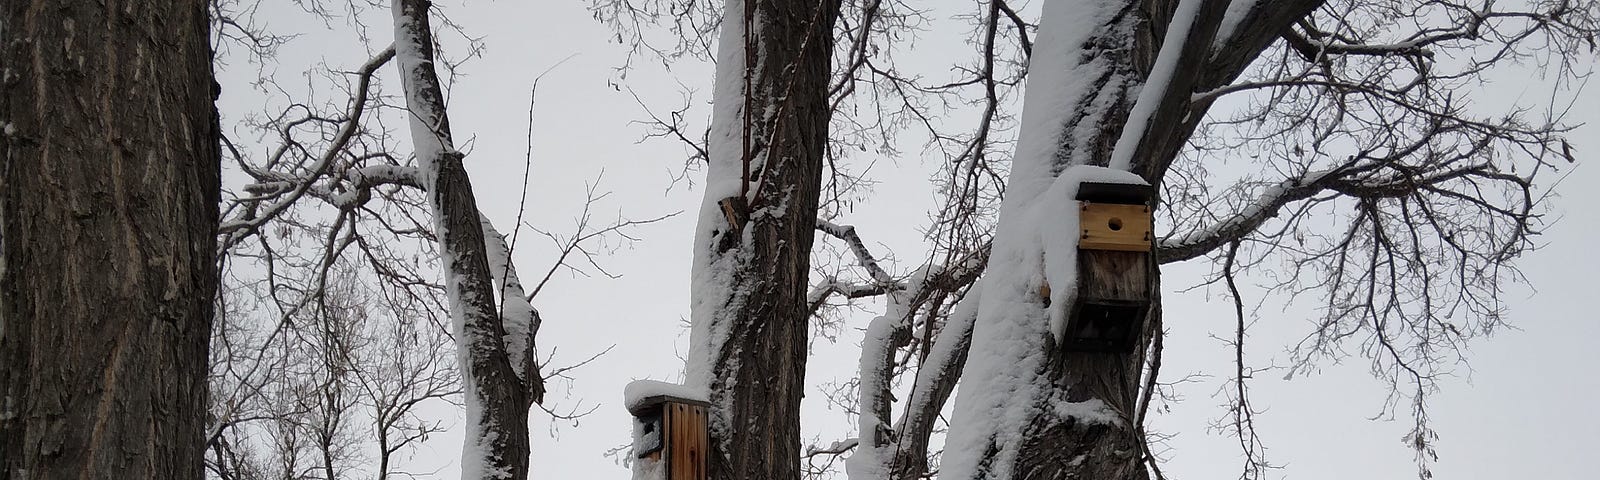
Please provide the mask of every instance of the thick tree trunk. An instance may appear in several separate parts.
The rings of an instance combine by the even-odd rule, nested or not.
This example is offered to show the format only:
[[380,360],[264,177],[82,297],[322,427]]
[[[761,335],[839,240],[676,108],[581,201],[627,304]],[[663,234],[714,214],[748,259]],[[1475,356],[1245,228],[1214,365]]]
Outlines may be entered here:
[[[514,326],[498,312],[494,282],[485,241],[485,233],[461,153],[454,149],[441,86],[435,72],[428,0],[396,0],[394,7],[397,59],[411,117],[411,137],[430,199],[461,365],[467,417],[462,462],[462,479],[528,479],[529,470],[528,412],[533,403],[542,400],[543,382],[534,363],[532,337],[535,332],[526,325]],[[516,359],[510,352],[516,343],[524,356]]]
[[[1125,54],[1095,57],[1112,60],[1115,70],[1135,72],[1141,84],[1150,78],[1161,54],[1176,55],[1173,72],[1160,91],[1142,92],[1136,102],[1152,102],[1139,108],[1149,116],[1132,123],[1136,100],[1120,93],[1097,125],[1070,124],[1068,128],[1087,133],[1067,138],[1091,139],[1084,144],[1061,143],[1056,159],[1077,159],[1093,165],[1107,165],[1113,144],[1121,136],[1131,134],[1134,141],[1115,148],[1130,148],[1124,167],[1156,186],[1211,104],[1189,102],[1194,93],[1223,86],[1234,79],[1289,23],[1308,14],[1321,2],[1314,0],[1299,0],[1271,3],[1233,14],[1241,16],[1227,38],[1215,39],[1230,2],[1223,0],[1199,0],[1190,12],[1181,12],[1180,0],[1127,1],[1128,14],[1138,16],[1130,39],[1102,39],[1093,46]],[[1069,402],[1099,401],[1122,416],[1123,422],[1079,422],[1071,416],[1039,415],[1026,428],[1011,469],[1015,478],[1034,479],[1079,478],[1140,480],[1148,476],[1143,464],[1144,446],[1136,422],[1138,383],[1144,354],[1161,318],[1158,296],[1146,322],[1147,328],[1134,354],[1117,354],[1065,352],[1053,346],[1043,377],[1049,379],[1055,398]],[[1178,15],[1194,18],[1181,38],[1168,38],[1168,27]],[[1127,86],[1105,82],[1100,89],[1123,89]],[[1161,50],[1168,42],[1178,42],[1170,52]],[[1125,129],[1143,126],[1141,131],[1124,133]],[[1154,277],[1155,292],[1159,292],[1159,274]]]
[[[1062,399],[1071,402],[1099,401],[1121,416],[1123,421],[1078,423],[1073,417],[1041,415],[1024,430],[1024,437],[1016,461],[1016,478],[1026,479],[1087,478],[1141,480],[1149,477],[1143,464],[1145,446],[1135,422],[1141,369],[1150,339],[1159,332],[1146,328],[1133,353],[1069,352],[1053,345],[1045,376]],[[1190,115],[1201,118],[1203,110],[1190,113],[1188,103],[1195,82],[1193,73],[1206,59],[1212,39],[1229,1],[1223,0],[1199,0],[1198,11],[1177,13],[1179,1],[1156,0],[1144,4],[1128,2],[1148,18],[1140,19],[1128,43],[1130,55],[1121,58],[1126,68],[1135,71],[1147,89],[1159,86],[1148,82],[1165,42],[1176,41],[1181,49],[1163,53],[1177,56],[1174,76],[1162,92],[1141,91],[1138,99],[1124,97],[1109,117],[1120,120],[1100,123],[1093,136],[1096,145],[1111,145],[1129,129],[1145,126],[1144,132],[1138,132],[1126,167],[1156,186],[1161,180],[1155,165],[1165,165],[1172,160],[1150,161],[1158,152],[1176,154],[1188,135],[1175,136],[1174,120]],[[1183,38],[1165,38],[1176,14],[1194,17]],[[1112,151],[1100,151],[1090,158],[1091,163],[1102,165],[1115,162]],[[1143,325],[1158,325],[1161,312],[1158,296]],[[1137,102],[1152,102],[1154,106],[1140,105],[1149,112],[1145,119],[1129,119]],[[1151,292],[1160,292],[1158,271],[1152,267]]]
[[206,1],[33,2],[6,0],[0,6],[0,147],[5,159],[0,166],[0,479],[202,479],[208,347],[217,279],[215,259],[219,177],[219,156]]
[[[1057,89],[1060,99],[1048,93],[1023,108],[1061,109],[1063,99],[1068,113],[1024,111],[1025,124],[1006,202],[1013,215],[1051,199],[1043,194],[1064,170],[1079,165],[1098,165],[1131,171],[1156,186],[1208,106],[1191,104],[1194,89],[1233,79],[1282,27],[1245,24],[1226,42],[1232,50],[1214,51],[1212,42],[1230,2],[1223,0],[1129,0],[1120,2],[1084,2],[1071,6],[1048,4],[1029,78],[1030,89]],[[1005,302],[980,319],[973,350],[1023,342],[1046,351],[1045,363],[1019,362],[1029,372],[1009,372],[1030,398],[1005,401],[1005,407],[1031,412],[1026,425],[1001,427],[962,424],[966,451],[952,453],[960,478],[1077,479],[1139,480],[1147,477],[1137,419],[1140,367],[1161,312],[1158,299],[1145,322],[1147,328],[1133,353],[1066,352],[1034,323],[1044,320],[1040,308],[1072,311],[1073,306],[1040,304],[1029,295],[1031,271],[1041,268],[1023,259],[1000,270],[984,300]],[[1295,11],[1303,1],[1280,7],[1270,5],[1245,12],[1246,22],[1297,18],[1293,14],[1265,15],[1266,9]],[[996,256],[1005,245],[1009,254],[1035,255],[1027,244],[996,236]],[[1002,213],[1001,234],[1040,234],[1036,227],[1008,225],[1007,213]],[[973,414],[994,416],[993,406],[980,400],[968,407]],[[1159,292],[1159,274],[1152,268],[1152,282]],[[1052,82],[1066,82],[1073,88],[1059,89]],[[984,379],[979,377],[974,388],[984,390]],[[1032,116],[1038,125],[1025,125]]]
[[[709,388],[713,450],[709,469],[713,479],[793,480],[799,478],[799,407],[803,392],[809,314],[805,302],[829,119],[827,97],[832,51],[832,26],[840,8],[837,0],[736,0],[728,2],[719,63],[712,151],[705,202],[698,233],[693,297],[695,338],[689,361],[689,383]],[[722,214],[717,202],[730,197],[742,198],[748,210],[735,213],[732,225]]]

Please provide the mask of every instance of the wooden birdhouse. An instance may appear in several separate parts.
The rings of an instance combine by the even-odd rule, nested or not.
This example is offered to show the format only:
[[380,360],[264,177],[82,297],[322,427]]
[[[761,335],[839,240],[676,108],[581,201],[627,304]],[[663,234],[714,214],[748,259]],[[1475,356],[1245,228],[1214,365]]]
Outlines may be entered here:
[[707,424],[707,402],[665,395],[659,395],[646,398],[630,407],[630,413],[635,417],[636,439],[634,448],[635,458],[663,462],[664,480],[706,480],[708,476],[707,456],[710,446]]
[[1077,298],[1069,314],[1063,338],[1063,348],[1073,351],[1128,353],[1133,351],[1140,337],[1151,304],[1154,274],[1152,197],[1153,189],[1145,184],[1082,183],[1078,191],[1080,232],[1078,258],[1079,276]]

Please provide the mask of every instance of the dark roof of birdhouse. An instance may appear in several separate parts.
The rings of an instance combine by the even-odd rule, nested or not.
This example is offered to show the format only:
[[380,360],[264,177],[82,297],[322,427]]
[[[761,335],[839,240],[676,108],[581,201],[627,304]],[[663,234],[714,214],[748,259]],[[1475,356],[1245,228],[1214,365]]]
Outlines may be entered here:
[[709,407],[709,403],[705,401],[691,399],[669,395],[657,395],[644,398],[627,407],[634,416],[639,416],[650,413],[652,410],[665,404],[672,403],[703,407]]
[[1079,187],[1076,200],[1105,203],[1126,204],[1147,204],[1154,195],[1154,188],[1149,185],[1122,183],[1094,182],[1082,182]]

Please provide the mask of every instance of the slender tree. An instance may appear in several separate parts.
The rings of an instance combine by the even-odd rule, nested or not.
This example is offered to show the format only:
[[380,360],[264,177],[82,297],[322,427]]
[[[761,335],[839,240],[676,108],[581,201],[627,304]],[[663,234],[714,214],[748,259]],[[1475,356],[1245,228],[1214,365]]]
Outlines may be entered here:
[[207,393],[206,366],[217,278],[215,266],[219,170],[218,134],[207,6],[205,1],[68,3],[0,1],[0,63],[6,70],[0,84],[0,249],[0,479],[89,478],[201,478]]
[[[480,212],[464,169],[468,159],[455,148],[442,78],[460,66],[435,50],[439,30],[460,29],[429,2],[353,3],[348,11],[282,5],[286,9],[321,21],[373,25],[373,15],[383,17],[384,34],[361,29],[360,39],[395,37],[394,46],[368,45],[369,59],[353,69],[311,69],[309,90],[282,88],[259,116],[245,116],[236,128],[262,135],[254,140],[238,134],[223,141],[244,182],[225,186],[225,220],[221,227],[229,315],[216,340],[218,354],[213,373],[215,396],[209,465],[218,477],[247,478],[261,471],[315,471],[383,477],[403,474],[403,450],[426,442],[441,428],[421,402],[445,401],[466,407],[468,433],[462,462],[464,478],[527,477],[529,409],[544,395],[541,373],[562,377],[581,364],[545,369],[538,363],[534,340],[541,322],[530,301],[563,269],[611,275],[597,261],[594,244],[619,239],[632,242],[630,228],[665,218],[600,224],[593,215],[606,194],[591,190],[573,233],[547,236],[555,242],[551,265],[525,291],[510,257],[516,236],[503,237]],[[222,1],[216,13],[220,38],[253,62],[294,41],[296,33],[262,28],[271,9]],[[370,438],[347,434],[360,422],[330,422],[322,412],[375,419]],[[435,362],[442,341],[454,343],[459,376]],[[552,419],[571,420],[586,414],[581,404],[557,411],[540,406]],[[401,115],[410,135],[391,136],[392,115]],[[340,326],[351,312],[359,312],[367,327]],[[386,92],[380,78],[385,68],[401,74]],[[334,363],[316,353],[330,348],[349,351]],[[306,386],[286,379],[309,377],[324,379]],[[377,452],[375,461],[363,465],[362,452]],[[352,295],[360,295],[359,308],[345,307]],[[313,101],[331,91],[338,102]],[[376,327],[392,322],[404,324],[397,331]],[[530,143],[534,105],[528,104]],[[483,44],[468,38],[469,52]]]
[[[431,2],[427,0],[398,0],[394,1],[395,53],[410,115],[411,138],[434,218],[434,228],[446,281],[446,291],[461,363],[466,407],[467,429],[462,462],[462,479],[526,479],[529,474],[528,418],[530,406],[543,400],[544,386],[533,347],[538,328],[537,315],[528,303],[509,263],[509,251],[500,237],[480,216],[463,161],[465,155],[455,149],[445,108],[445,98],[434,68],[433,38],[428,16]],[[502,313],[495,300],[502,299],[506,307]],[[485,239],[495,241],[495,248],[489,248]],[[497,292],[496,281],[503,285]]]

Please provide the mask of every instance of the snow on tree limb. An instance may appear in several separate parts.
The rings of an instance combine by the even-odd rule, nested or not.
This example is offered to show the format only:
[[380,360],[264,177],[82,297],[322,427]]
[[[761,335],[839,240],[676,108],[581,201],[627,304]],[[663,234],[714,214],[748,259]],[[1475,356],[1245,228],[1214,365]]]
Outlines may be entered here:
[[973,330],[981,300],[981,290],[975,290],[964,297],[955,305],[918,369],[900,418],[895,425],[893,469],[890,478],[919,478],[927,473],[930,436],[939,421],[939,415],[954,391],[969,353]]
[[[395,57],[395,49],[391,45],[372,58],[358,70],[356,88],[343,123],[331,144],[327,147],[314,165],[309,169],[313,178],[328,170],[359,130],[360,122],[368,105],[368,92],[375,72]],[[278,199],[263,209],[252,208],[241,213],[238,217],[223,221],[218,228],[220,238],[218,242],[219,253],[226,251],[289,208],[312,187],[313,181],[293,185],[286,195]],[[265,170],[251,168],[235,151],[235,156],[247,172],[259,173]],[[281,155],[288,147],[286,143],[274,155]]]
[[887,284],[892,283],[894,279],[878,265],[876,258],[872,255],[856,232],[854,226],[848,225],[838,225],[818,218],[817,229],[846,242],[856,257],[859,265],[868,271],[871,277],[875,282]]
[[1108,161],[1108,167],[1120,170],[1131,170],[1137,152],[1153,117],[1162,113],[1176,111],[1188,100],[1189,88],[1196,66],[1205,59],[1210,41],[1209,19],[1200,17],[1203,4],[1210,2],[1213,15],[1220,14],[1219,0],[1181,0],[1176,8],[1160,49],[1148,77],[1143,85]]
[[1308,174],[1301,177],[1282,181],[1267,188],[1245,208],[1214,224],[1179,237],[1165,237],[1159,240],[1157,251],[1159,261],[1163,263],[1177,262],[1202,256],[1226,244],[1242,239],[1273,217],[1284,207],[1292,202],[1309,198],[1323,191],[1334,170],[1326,170]]
[[511,257],[512,253],[504,236],[497,231],[487,217],[480,215],[480,222],[483,229],[489,267],[496,283],[504,332],[503,341],[513,370],[528,389],[533,403],[543,403],[544,381],[541,375],[535,348],[535,341],[540,325],[540,317],[537,310],[530,304],[528,295],[524,291]]

